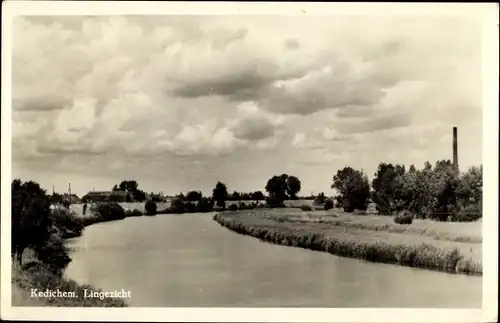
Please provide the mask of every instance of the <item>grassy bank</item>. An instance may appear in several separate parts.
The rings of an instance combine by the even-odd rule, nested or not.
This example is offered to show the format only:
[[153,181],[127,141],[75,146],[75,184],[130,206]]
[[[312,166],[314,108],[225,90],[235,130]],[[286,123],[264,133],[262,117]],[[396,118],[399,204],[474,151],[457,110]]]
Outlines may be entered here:
[[[82,285],[63,276],[65,267],[71,261],[70,252],[65,243],[66,239],[77,237],[81,235],[85,227],[97,223],[123,219],[129,216],[139,216],[143,213],[138,211],[125,212],[122,207],[115,204],[104,204],[99,206],[87,216],[83,218],[68,210],[62,209],[55,209],[50,214],[52,226],[49,240],[45,243],[45,248],[39,248],[38,252],[28,248],[22,254],[22,265],[13,259],[12,264],[12,306],[49,306],[72,307],[126,307],[126,302],[121,298],[106,298],[86,297],[85,290],[87,294],[103,292],[98,289],[86,284]],[[48,297],[38,297],[32,293],[48,291],[63,293],[62,296]]]
[[[81,285],[74,281],[52,273],[46,265],[36,260],[30,251],[28,253],[28,259],[22,267],[17,263],[13,261],[12,270],[12,306],[44,306],[67,307],[123,307],[127,306],[125,300],[118,298],[85,298],[85,290],[99,292],[101,291],[87,284]],[[47,290],[54,291],[58,290],[62,293],[67,292],[74,292],[77,297],[32,297],[32,289],[36,289],[39,293]]]
[[[481,244],[443,240],[437,240],[430,237],[407,233],[400,233],[349,226],[332,225],[328,223],[296,222],[283,220],[289,209],[283,210],[262,210],[250,212],[243,211],[219,213],[214,216],[214,220],[223,226],[238,233],[252,236],[273,243],[326,252],[336,255],[361,259],[374,262],[387,263],[447,272],[475,275],[482,275],[482,265]],[[284,215],[271,217],[272,213]]]
[[[306,224],[310,223],[327,224],[333,226],[337,226],[346,227],[350,229],[361,229],[375,231],[384,231],[403,234],[418,235],[431,238],[437,240],[445,240],[449,241],[482,244],[482,221],[470,222],[441,222],[429,220],[415,219],[411,225],[400,225],[394,222],[392,216],[374,215],[357,215],[349,214],[339,210],[303,212],[296,210],[288,210],[286,213],[279,210],[268,209],[263,212],[259,212],[259,216],[264,218],[273,219],[280,222],[289,222]],[[250,217],[252,213],[247,213]]]

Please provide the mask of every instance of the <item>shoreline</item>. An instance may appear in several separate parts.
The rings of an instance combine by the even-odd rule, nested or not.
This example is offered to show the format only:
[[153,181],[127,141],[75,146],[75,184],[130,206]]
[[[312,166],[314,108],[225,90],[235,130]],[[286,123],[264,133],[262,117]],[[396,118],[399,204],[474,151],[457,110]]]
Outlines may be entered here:
[[[43,307],[127,307],[126,297],[107,297],[107,293],[111,291],[105,291],[87,284],[80,284],[70,278],[66,277],[63,270],[61,276],[56,275],[50,271],[44,263],[40,261],[33,255],[28,255],[28,260],[23,262],[22,268],[16,261],[12,260],[12,264],[11,271],[12,275],[11,280],[12,289],[11,298],[11,306],[16,307],[30,306]],[[97,217],[88,217],[87,220],[82,219],[84,229],[80,232],[73,232],[65,235],[63,239],[65,246],[69,240],[82,236],[85,228],[94,224],[122,220],[118,219],[105,220]],[[56,297],[34,297],[33,295],[35,289],[35,294],[41,292],[56,293]],[[106,295],[106,297],[88,297],[90,291],[90,295]],[[57,297],[57,292],[61,293],[62,297]],[[129,291],[127,295],[131,295]]]
[[466,258],[461,254],[459,248],[445,250],[424,242],[416,244],[411,243],[405,244],[400,244],[384,241],[355,240],[347,236],[346,229],[336,235],[329,235],[322,232],[314,232],[303,227],[293,229],[280,222],[270,223],[251,223],[259,216],[237,218],[238,212],[228,214],[216,213],[212,219],[222,226],[239,234],[251,236],[270,243],[330,253],[337,256],[352,258],[374,262],[391,264],[457,274],[476,276],[482,276],[482,264],[470,258]]

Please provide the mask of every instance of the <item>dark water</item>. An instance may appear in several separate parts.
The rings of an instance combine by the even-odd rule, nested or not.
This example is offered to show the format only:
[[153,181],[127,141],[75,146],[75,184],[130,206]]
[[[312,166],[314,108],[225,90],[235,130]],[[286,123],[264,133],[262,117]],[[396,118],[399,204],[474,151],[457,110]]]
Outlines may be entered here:
[[321,307],[481,307],[482,278],[450,274],[383,264],[379,264],[296,248],[273,245],[229,231],[212,220],[212,214],[188,214],[184,215],[160,215],[153,217],[130,218],[120,221],[97,224],[86,228],[83,236],[69,243],[75,249],[66,275],[81,283],[87,283],[105,290],[123,289],[131,291],[132,298],[127,300],[130,306],[159,307],[248,307],[286,307],[290,306]]

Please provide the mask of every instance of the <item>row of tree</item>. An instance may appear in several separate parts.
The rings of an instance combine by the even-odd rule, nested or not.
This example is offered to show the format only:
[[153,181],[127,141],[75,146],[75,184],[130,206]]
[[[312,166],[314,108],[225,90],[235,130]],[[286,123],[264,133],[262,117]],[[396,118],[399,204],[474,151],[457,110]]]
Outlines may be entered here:
[[348,167],[338,171],[334,177],[332,187],[339,193],[336,197],[336,205],[351,213],[354,209],[366,210],[370,201],[374,202],[380,214],[389,215],[406,210],[420,218],[430,218],[444,221],[448,219],[456,221],[465,221],[474,220],[482,217],[482,166],[472,167],[465,173],[460,173],[457,167],[449,160],[436,161],[434,167],[427,161],[422,169],[418,169],[412,164],[407,171],[405,165],[394,165],[390,163],[380,163],[371,184],[364,172]]

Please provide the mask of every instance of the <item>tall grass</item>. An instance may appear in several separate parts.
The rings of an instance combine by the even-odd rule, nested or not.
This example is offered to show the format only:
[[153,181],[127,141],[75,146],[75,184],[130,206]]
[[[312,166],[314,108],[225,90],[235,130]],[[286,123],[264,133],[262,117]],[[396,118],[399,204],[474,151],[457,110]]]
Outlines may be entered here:
[[396,245],[378,241],[361,241],[345,240],[341,237],[326,236],[321,233],[308,232],[304,230],[294,230],[283,227],[277,228],[253,225],[246,223],[227,214],[218,213],[214,215],[214,220],[224,227],[239,233],[252,236],[272,243],[303,248],[331,253],[335,255],[361,259],[374,262],[387,263],[418,268],[423,268],[453,273],[459,273],[475,275],[482,275],[482,265],[470,259],[464,259],[458,249],[447,251],[425,243],[418,245]]
[[39,262],[31,262],[20,268],[18,264],[13,264],[13,271],[12,282],[24,291],[24,299],[13,299],[12,306],[22,306],[24,302],[29,305],[31,289],[37,289],[42,292],[48,289],[52,291],[69,292],[75,292],[78,298],[39,298],[38,301],[45,306],[68,307],[126,307],[127,305],[123,298],[106,298],[102,299],[96,298],[85,298],[84,293],[85,289],[98,292],[102,291],[89,285],[81,285],[72,280],[54,274],[43,264]]

